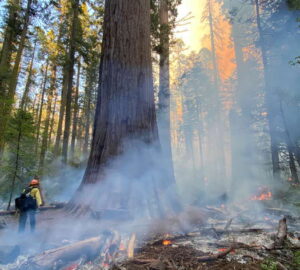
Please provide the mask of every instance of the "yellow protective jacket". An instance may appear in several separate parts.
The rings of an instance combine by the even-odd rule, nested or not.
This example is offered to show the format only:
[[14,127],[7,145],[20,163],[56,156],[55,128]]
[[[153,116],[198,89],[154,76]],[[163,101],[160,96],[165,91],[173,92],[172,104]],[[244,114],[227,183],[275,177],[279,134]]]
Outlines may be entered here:
[[[30,192],[30,195],[36,200],[38,208],[39,207],[42,205],[42,200],[41,193],[39,189],[40,188],[34,187],[33,186]],[[25,190],[24,188],[24,190],[23,193]]]

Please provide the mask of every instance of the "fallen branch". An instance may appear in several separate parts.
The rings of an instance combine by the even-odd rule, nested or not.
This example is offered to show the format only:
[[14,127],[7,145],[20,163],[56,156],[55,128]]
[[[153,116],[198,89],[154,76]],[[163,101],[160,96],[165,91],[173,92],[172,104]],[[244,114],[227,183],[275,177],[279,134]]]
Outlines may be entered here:
[[234,250],[234,247],[233,246],[224,251],[217,254],[210,255],[199,257],[197,259],[198,262],[202,262],[213,261],[224,257],[230,253],[230,252]]

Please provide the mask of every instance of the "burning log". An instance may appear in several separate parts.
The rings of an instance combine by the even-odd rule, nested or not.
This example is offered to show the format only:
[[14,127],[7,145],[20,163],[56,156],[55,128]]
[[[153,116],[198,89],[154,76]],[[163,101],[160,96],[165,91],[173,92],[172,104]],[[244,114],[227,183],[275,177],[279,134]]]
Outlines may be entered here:
[[234,248],[233,246],[223,251],[216,254],[210,255],[199,257],[197,258],[198,262],[205,262],[212,261],[222,258],[226,256],[235,249]]
[[85,256],[90,258],[96,256],[99,251],[103,241],[103,237],[95,237],[89,239],[65,246],[43,252],[43,253],[30,258],[29,259],[25,266],[21,266],[21,269],[44,269],[42,270],[52,269],[57,263],[61,261],[66,262],[74,261],[80,257]]

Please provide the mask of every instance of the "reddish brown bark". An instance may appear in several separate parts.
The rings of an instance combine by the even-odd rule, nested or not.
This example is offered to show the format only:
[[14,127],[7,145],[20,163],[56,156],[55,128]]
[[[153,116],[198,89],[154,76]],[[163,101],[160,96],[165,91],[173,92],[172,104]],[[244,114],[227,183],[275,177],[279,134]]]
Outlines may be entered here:
[[[156,168],[154,159],[145,155],[143,151],[149,147],[154,148],[159,153],[158,135],[155,110],[151,60],[150,31],[150,0],[138,0],[134,1],[128,0],[121,1],[117,0],[106,1],[104,23],[104,33],[100,71],[100,82],[99,86],[96,113],[91,151],[85,175],[78,192],[71,204],[77,204],[82,211],[78,213],[85,212],[86,207],[109,207],[113,208],[134,206],[147,211],[151,215],[157,215],[162,213],[161,203],[162,197],[166,197],[163,189],[168,181],[164,179],[166,175],[150,174],[154,171],[158,172],[160,168]],[[129,164],[125,161],[113,170],[120,174],[121,182],[117,184],[118,194],[116,195],[110,185],[115,187],[112,178],[106,178],[105,170],[115,157],[128,154],[124,150],[124,145],[129,152],[133,152],[134,162]],[[99,182],[103,183],[104,179],[108,179],[104,184],[108,186],[107,190],[98,185],[91,185]],[[140,190],[143,194],[133,193],[137,185],[144,185]],[[130,167],[125,169],[129,171],[130,177],[122,175],[125,165]],[[143,165],[152,169],[145,173]]]

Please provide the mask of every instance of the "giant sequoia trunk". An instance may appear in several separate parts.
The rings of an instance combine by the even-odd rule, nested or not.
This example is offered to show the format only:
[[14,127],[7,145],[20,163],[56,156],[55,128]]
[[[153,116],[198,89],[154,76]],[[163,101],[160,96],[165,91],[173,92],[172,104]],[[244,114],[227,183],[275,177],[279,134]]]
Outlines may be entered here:
[[167,197],[166,193],[162,196],[163,190],[167,185],[163,174],[164,168],[158,166],[160,154],[156,119],[152,76],[150,46],[150,0],[112,0],[106,2],[105,9],[103,47],[100,70],[100,80],[92,145],[87,167],[84,178],[77,194],[71,202],[77,211],[83,205],[94,208],[130,208],[133,212],[151,216],[162,214],[162,197]]

